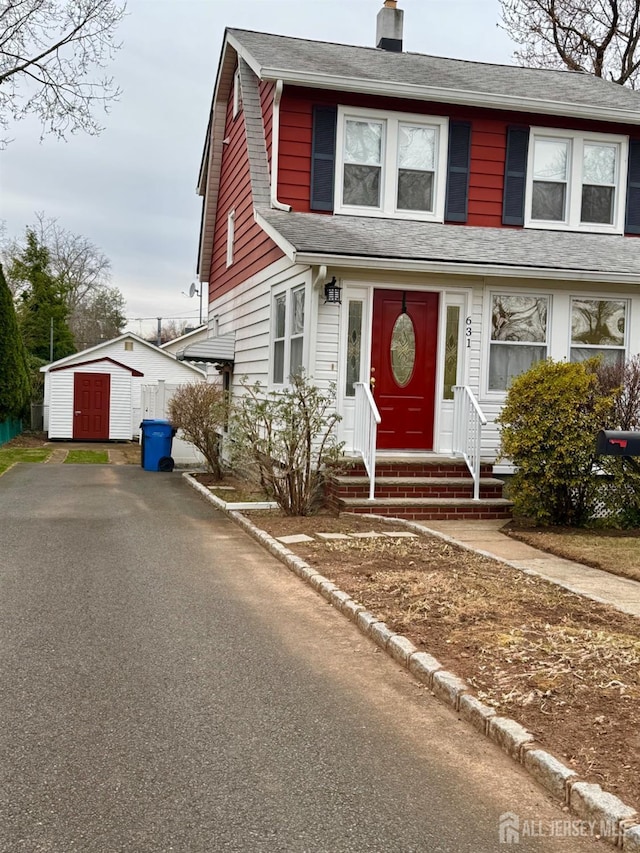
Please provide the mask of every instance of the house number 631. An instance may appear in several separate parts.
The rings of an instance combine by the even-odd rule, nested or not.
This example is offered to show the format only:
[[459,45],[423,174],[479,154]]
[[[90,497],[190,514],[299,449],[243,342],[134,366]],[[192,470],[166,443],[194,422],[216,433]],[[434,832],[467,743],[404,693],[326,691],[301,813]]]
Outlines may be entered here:
[[465,330],[466,344],[467,348],[471,348],[472,324],[472,318],[470,317],[466,317],[465,324]]

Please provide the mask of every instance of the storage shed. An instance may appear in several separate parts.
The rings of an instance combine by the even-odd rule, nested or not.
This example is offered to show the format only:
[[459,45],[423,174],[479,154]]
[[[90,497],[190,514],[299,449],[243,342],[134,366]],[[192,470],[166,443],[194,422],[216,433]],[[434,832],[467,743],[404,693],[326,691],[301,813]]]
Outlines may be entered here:
[[45,375],[44,392],[44,428],[50,439],[101,440],[130,440],[139,434],[139,425],[144,415],[141,409],[141,384],[148,386],[162,382],[176,384],[206,380],[205,371],[187,362],[179,362],[174,354],[160,349],[132,333],[125,333],[119,337],[54,362],[41,369]]

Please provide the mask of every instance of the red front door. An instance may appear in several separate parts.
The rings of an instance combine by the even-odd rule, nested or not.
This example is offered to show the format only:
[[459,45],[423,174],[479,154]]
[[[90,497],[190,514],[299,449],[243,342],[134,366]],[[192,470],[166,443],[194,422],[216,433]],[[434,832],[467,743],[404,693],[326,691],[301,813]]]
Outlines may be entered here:
[[408,450],[431,450],[433,446],[438,310],[438,294],[395,290],[375,290],[374,296],[371,368],[372,366],[373,392],[381,417],[378,433],[377,445],[379,449]]
[[81,440],[109,440],[110,374],[90,373],[74,373],[74,401],[73,438]]

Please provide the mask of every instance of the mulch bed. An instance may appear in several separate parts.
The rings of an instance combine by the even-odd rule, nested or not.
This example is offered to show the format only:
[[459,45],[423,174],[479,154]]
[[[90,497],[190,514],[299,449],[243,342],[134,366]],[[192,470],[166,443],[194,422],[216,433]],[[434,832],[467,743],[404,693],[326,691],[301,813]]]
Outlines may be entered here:
[[[382,619],[394,630],[403,633],[474,687],[477,697],[526,726],[541,744],[587,780],[598,783],[631,805],[640,806],[640,620],[567,591],[548,582],[427,535],[414,539],[358,539],[297,544],[287,546]],[[251,521],[275,537],[294,533],[387,531],[403,527],[357,516],[289,518],[273,512],[250,513]]]

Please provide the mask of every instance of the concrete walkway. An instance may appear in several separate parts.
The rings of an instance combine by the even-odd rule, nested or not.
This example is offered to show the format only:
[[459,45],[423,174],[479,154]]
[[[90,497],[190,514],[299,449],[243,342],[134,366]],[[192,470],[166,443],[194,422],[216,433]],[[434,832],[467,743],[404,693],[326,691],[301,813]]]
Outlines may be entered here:
[[489,557],[497,559],[522,571],[529,572],[549,580],[571,591],[612,606],[623,612],[640,617],[640,583],[540,551],[501,532],[505,521],[466,521],[438,521],[415,522],[413,523],[448,540]]

